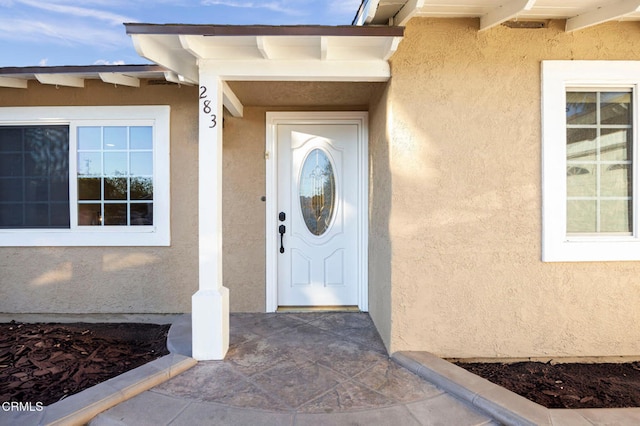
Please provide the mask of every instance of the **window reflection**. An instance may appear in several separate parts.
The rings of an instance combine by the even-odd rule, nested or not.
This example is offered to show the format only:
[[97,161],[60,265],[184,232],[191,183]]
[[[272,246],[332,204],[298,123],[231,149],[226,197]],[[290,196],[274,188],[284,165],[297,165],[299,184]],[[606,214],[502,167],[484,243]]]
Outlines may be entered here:
[[632,164],[633,130],[631,110],[632,91],[603,92],[567,92],[566,118],[567,132],[566,160],[567,176],[567,233],[631,233],[633,228],[633,191]]
[[78,128],[78,224],[82,226],[120,226],[153,225],[153,130],[151,126],[94,126]]

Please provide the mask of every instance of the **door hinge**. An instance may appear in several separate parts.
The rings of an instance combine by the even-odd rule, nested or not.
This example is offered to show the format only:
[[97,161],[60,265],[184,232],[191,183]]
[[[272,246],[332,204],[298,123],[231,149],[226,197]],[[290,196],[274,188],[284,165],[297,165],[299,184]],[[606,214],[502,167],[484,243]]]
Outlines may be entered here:
[[265,151],[264,156],[267,161],[270,157],[270,153],[269,151]]

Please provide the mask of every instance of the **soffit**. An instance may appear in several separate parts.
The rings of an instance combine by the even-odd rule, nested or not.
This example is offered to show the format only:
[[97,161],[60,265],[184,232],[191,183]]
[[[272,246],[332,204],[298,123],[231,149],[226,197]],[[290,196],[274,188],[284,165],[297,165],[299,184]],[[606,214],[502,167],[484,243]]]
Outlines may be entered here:
[[19,88],[26,89],[29,80],[36,80],[43,84],[83,88],[85,80],[100,80],[105,83],[124,86],[140,87],[140,79],[161,80],[179,83],[178,77],[169,70],[157,65],[95,65],[93,66],[44,66],[22,67],[0,67],[0,87]]
[[452,18],[468,17],[481,18],[480,31],[511,20],[534,20],[567,19],[567,31],[573,31],[609,21],[631,20],[635,21],[640,20],[640,0],[477,0],[365,0],[356,17],[356,21],[360,22],[364,21],[366,25],[387,24],[391,21],[395,25],[405,25],[408,20],[413,17]]
[[189,82],[196,84],[199,78],[200,67],[206,62],[207,68],[224,80],[263,81],[386,81],[391,76],[387,60],[396,49],[403,35],[403,28],[385,26],[377,27],[344,26],[340,27],[314,26],[253,26],[125,24],[136,49],[140,55],[171,70]]
[[274,81],[229,81],[228,85],[244,106],[271,107],[300,107],[304,108],[367,107],[373,97],[381,92],[387,83],[369,82],[296,82]]

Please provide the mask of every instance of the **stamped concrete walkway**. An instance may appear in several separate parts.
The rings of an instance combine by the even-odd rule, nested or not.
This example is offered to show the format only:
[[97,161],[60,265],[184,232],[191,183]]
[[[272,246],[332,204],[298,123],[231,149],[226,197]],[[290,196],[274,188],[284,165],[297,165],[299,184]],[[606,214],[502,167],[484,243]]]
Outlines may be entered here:
[[[99,415],[90,422],[91,426],[134,425],[438,425],[497,425],[492,420],[389,359],[385,349],[369,316],[363,313],[288,313],[284,314],[231,314],[231,335],[230,348],[224,361],[201,362],[186,372]],[[170,344],[174,350],[187,352],[190,330],[188,317],[171,329]]]

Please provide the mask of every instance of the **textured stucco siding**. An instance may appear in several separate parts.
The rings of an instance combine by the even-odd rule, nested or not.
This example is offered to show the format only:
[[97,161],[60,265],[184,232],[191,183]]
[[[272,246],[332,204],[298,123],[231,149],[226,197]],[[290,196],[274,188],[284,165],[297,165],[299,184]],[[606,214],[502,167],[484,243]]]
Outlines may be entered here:
[[[32,81],[27,89],[0,89],[0,107],[27,106],[170,105],[171,112],[171,247],[18,247],[0,247],[0,313],[178,313],[191,311],[191,297],[198,289],[198,154],[197,88],[173,85],[150,85],[144,80],[140,88],[115,87],[95,81],[87,81],[84,89],[45,86]],[[264,204],[260,198],[264,193],[264,110],[247,108],[244,120],[225,117],[223,217],[224,285],[230,288],[230,310],[264,312]]]
[[391,205],[391,195],[392,185],[389,160],[389,146],[388,121],[391,107],[388,103],[388,85],[379,91],[378,95],[371,98],[369,116],[369,242],[368,255],[369,267],[368,271],[369,285],[369,313],[385,345],[389,348],[391,341],[392,290],[391,285],[391,240],[389,224]]
[[197,248],[197,115],[197,88],[173,85],[150,85],[144,80],[140,88],[116,87],[96,81],[86,81],[84,89],[49,86],[30,81],[28,89],[16,89],[0,88],[0,107],[32,106],[164,105],[171,107],[171,247],[0,247],[0,313],[178,313],[191,311],[191,296],[197,289]]
[[[549,28],[536,30],[511,29],[501,26],[479,33],[477,19],[444,20],[417,18],[409,21],[404,39],[392,59],[392,75],[387,102],[390,181],[388,190],[391,273],[391,319],[390,350],[426,350],[445,357],[615,356],[640,355],[640,262],[541,263],[541,61],[557,59],[640,60],[640,34],[635,23],[611,23],[572,33],[564,33],[564,21],[551,21]],[[381,164],[373,173],[386,172]]]
[[[195,87],[171,85],[151,85],[143,80],[140,88],[121,87],[87,80],[84,89],[49,86],[30,81],[28,89],[0,88],[0,107],[39,106],[164,105],[171,106],[171,247],[0,247],[0,313],[178,313],[191,311],[191,297],[198,289],[198,93]],[[232,85],[246,102],[242,119],[224,116],[223,170],[223,280],[230,293],[230,310],[234,312],[265,312],[265,204],[262,199],[265,194],[265,165],[266,111],[278,110],[366,110],[369,97],[380,88],[378,84],[357,84],[353,85],[318,83],[276,83],[237,82]]]

